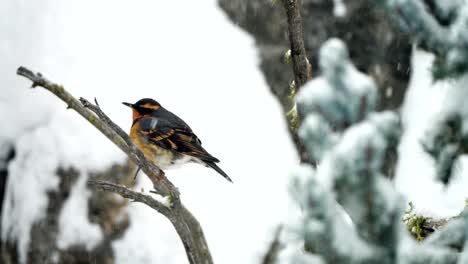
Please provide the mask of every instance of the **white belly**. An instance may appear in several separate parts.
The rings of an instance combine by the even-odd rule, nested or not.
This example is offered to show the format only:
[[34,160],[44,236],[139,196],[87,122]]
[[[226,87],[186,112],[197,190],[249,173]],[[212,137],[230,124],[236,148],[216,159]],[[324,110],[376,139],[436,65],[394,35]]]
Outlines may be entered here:
[[193,159],[193,158],[187,155],[179,154],[179,156],[177,159],[173,159],[168,155],[154,155],[153,160],[154,163],[160,168],[164,170],[167,169],[171,169],[179,167],[184,164],[195,161]]
[[[186,163],[191,162],[203,163],[199,159],[167,149],[165,149],[154,144],[148,142],[146,138],[142,137],[136,137],[137,146],[138,144],[144,151],[145,156],[149,159],[153,161],[155,165],[164,170],[167,169],[177,168]],[[141,146],[145,146],[144,148]]]

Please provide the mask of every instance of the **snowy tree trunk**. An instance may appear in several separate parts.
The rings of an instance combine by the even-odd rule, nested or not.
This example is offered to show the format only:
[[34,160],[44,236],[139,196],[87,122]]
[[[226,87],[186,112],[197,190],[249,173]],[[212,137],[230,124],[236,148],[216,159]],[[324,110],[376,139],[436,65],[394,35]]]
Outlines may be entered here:
[[[114,254],[111,242],[122,237],[130,223],[125,210],[128,201],[120,199],[109,193],[98,191],[91,187],[79,186],[80,177],[86,177],[76,168],[58,168],[55,177],[59,178],[58,187],[47,192],[48,201],[44,216],[33,223],[28,234],[29,240],[27,245],[22,245],[24,238],[3,240],[1,251],[1,263],[48,263],[114,263]],[[88,241],[80,241],[80,236],[86,237],[86,235],[77,233],[70,233],[68,238],[64,238],[61,232],[62,225],[74,225],[74,223],[61,223],[64,214],[73,214],[66,219],[74,222],[74,217],[79,217],[78,212],[74,214],[69,211],[65,212],[65,204],[71,200],[74,188],[91,193],[86,200],[88,211],[85,216],[90,223],[97,226],[102,236],[97,243],[90,247]],[[132,183],[132,171],[128,165],[116,165],[103,172],[96,173],[91,177],[99,179],[112,179],[124,184]],[[16,219],[8,219],[9,215],[4,215],[4,220],[14,222]],[[26,252],[21,248],[26,246]],[[17,197],[14,193],[8,194]],[[21,203],[20,199],[15,203]],[[30,166],[28,163],[23,165]]]
[[[374,1],[369,0],[357,1],[324,1],[302,0],[299,7],[302,15],[304,40],[305,47],[309,61],[313,69],[318,69],[318,52],[322,44],[330,37],[339,37],[349,46],[351,59],[358,69],[374,77],[378,87],[379,98],[377,104],[377,109],[394,109],[399,107],[403,100],[410,74],[410,60],[411,46],[406,35],[394,29],[388,21],[385,14]],[[272,92],[278,99],[282,107],[289,125],[299,153],[302,158],[307,155],[299,142],[295,131],[298,126],[289,120],[294,117],[288,114],[294,107],[294,94],[298,91],[291,91],[290,84],[295,78],[291,65],[284,61],[284,55],[290,47],[287,16],[281,1],[245,0],[218,0],[219,5],[228,15],[232,22],[249,32],[255,38],[260,58],[260,67]],[[384,169],[392,176],[396,159],[396,149],[388,149],[388,158],[391,162],[387,163]],[[319,70],[312,70],[313,77],[318,74]]]

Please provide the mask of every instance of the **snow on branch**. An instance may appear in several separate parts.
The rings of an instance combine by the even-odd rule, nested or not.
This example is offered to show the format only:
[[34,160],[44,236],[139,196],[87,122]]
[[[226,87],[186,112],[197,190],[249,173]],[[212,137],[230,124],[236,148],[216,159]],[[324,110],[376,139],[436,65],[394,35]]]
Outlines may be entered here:
[[375,108],[377,100],[377,91],[376,86],[373,80],[358,71],[351,62],[349,56],[347,49],[344,43],[336,39],[332,39],[327,42],[320,51],[319,64],[324,75],[310,81],[299,93],[297,97],[298,110],[300,114],[304,119],[303,125],[299,128],[299,133],[302,138],[308,138],[302,141],[309,153],[313,160],[321,160],[324,154],[336,143],[338,134],[350,125],[363,119]]
[[96,100],[94,105],[82,98],[79,101],[66,91],[63,86],[54,83],[48,80],[39,73],[36,73],[24,67],[18,67],[17,74],[26,78],[32,81],[32,88],[39,86],[51,92],[58,97],[68,105],[68,107],[76,111],[123,151],[136,164],[148,175],[152,182],[157,194],[171,199],[172,205],[168,207],[165,203],[150,196],[135,192],[125,187],[115,184],[102,181],[89,181],[89,185],[94,185],[104,190],[116,193],[122,196],[139,202],[143,202],[168,218],[173,225],[184,245],[189,263],[203,263],[209,264],[213,262],[209,249],[199,222],[184,206],[181,202],[177,188],[164,176],[164,172],[151,162],[145,158],[144,154],[134,145],[129,136],[108,117],[100,108]]
[[329,172],[320,177],[331,177],[333,181],[332,187],[336,193],[336,199],[348,213],[362,237],[375,244],[381,246],[385,243],[394,244],[392,234],[397,234],[402,210],[400,198],[393,189],[389,181],[380,174],[385,161],[385,153],[389,146],[399,138],[399,122],[395,114],[390,111],[371,115],[369,119],[351,127],[344,132],[340,142],[333,150],[322,166],[330,168]]
[[436,174],[439,180],[444,184],[448,184],[453,174],[453,169],[458,158],[462,154],[468,154],[468,134],[465,132],[463,127],[465,123],[460,113],[451,113],[440,118],[426,134],[421,143],[424,149],[436,162]]
[[465,223],[463,229],[465,238],[465,242],[463,250],[463,252],[460,257],[459,263],[461,264],[465,264],[468,263],[468,223],[468,212],[466,209],[463,215],[464,221]]
[[379,256],[374,254],[371,246],[361,239],[354,228],[347,221],[346,215],[335,201],[334,193],[317,181],[314,169],[303,164],[297,171],[293,173],[293,178],[290,188],[290,192],[295,202],[299,204],[303,211],[303,218],[292,228],[304,241],[306,250],[318,255],[327,263],[356,263],[356,261],[363,259],[371,260],[372,259],[377,260]]
[[335,39],[330,39],[321,49],[319,53],[319,66],[323,73],[322,76],[310,81],[299,93],[297,97],[298,107],[299,114],[304,117],[311,113],[315,113],[319,114],[336,130],[342,130],[351,124],[359,121],[363,119],[375,108],[377,100],[377,92],[375,83],[372,79],[357,71],[349,57],[348,51],[343,42]]
[[[319,61],[322,75],[306,84],[297,96],[298,107],[305,119],[300,128],[299,134],[310,156],[320,161],[320,165],[315,169],[309,166],[302,166],[294,173],[290,188],[291,195],[303,212],[301,219],[289,227],[304,243],[307,251],[326,263],[426,263],[430,259],[432,263],[456,263],[458,256],[455,249],[449,246],[456,242],[458,248],[466,246],[465,237],[458,236],[453,243],[443,241],[448,236],[441,236],[428,242],[416,243],[404,230],[403,218],[404,202],[391,183],[382,173],[388,149],[398,144],[401,132],[399,116],[392,111],[376,112],[377,90],[376,86],[371,78],[358,71],[350,61],[346,45],[339,39],[330,39],[321,47]],[[445,232],[454,232],[465,233],[466,219],[460,218],[464,225],[454,222],[448,224]],[[288,261],[300,259],[296,253]]]
[[468,71],[468,29],[467,25],[468,21],[468,2],[461,0],[446,0],[442,1],[438,0],[401,0],[397,1],[391,0],[377,0],[377,2],[385,8],[394,22],[411,36],[415,42],[420,43],[421,46],[435,53],[438,57],[433,67],[433,75],[435,79],[442,79],[452,77],[458,77]]

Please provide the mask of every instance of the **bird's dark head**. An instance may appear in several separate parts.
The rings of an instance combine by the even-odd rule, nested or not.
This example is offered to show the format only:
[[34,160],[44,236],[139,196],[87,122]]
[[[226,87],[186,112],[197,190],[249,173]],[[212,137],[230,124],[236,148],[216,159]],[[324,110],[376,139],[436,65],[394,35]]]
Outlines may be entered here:
[[133,118],[134,120],[143,116],[149,116],[154,112],[160,109],[161,105],[156,101],[152,99],[148,98],[145,98],[140,100],[133,104],[125,102],[122,103],[127,106],[132,108],[133,112]]

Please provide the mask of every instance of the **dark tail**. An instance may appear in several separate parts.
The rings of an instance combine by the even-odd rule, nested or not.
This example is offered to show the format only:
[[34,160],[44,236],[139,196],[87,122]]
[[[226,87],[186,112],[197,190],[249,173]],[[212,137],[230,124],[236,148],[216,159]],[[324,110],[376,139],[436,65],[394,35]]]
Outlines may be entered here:
[[204,161],[204,163],[212,168],[220,174],[225,178],[232,183],[233,182],[230,178],[221,168],[217,166],[217,164],[212,161]]

